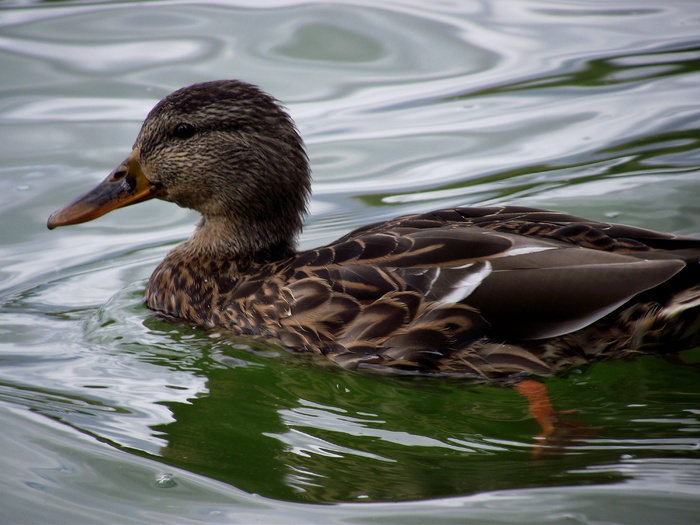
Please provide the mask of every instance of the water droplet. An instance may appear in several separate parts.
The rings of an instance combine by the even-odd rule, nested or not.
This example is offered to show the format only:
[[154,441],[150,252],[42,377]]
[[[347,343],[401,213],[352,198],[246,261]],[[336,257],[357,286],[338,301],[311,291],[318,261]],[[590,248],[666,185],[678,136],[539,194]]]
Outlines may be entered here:
[[163,473],[156,476],[155,481],[157,488],[171,488],[175,487],[178,483],[174,480],[174,476],[171,474]]

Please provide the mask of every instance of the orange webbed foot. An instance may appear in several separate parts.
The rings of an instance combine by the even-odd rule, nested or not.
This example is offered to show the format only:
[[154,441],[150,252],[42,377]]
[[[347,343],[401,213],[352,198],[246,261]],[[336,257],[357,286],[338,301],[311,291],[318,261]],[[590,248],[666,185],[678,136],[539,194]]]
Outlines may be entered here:
[[527,398],[529,406],[529,412],[539,424],[542,430],[542,434],[535,436],[538,441],[538,448],[535,452],[536,457],[540,455],[543,447],[561,447],[572,441],[590,435],[594,430],[578,422],[562,417],[562,416],[580,413],[580,410],[570,410],[558,411],[552,406],[546,385],[530,379],[523,381],[514,387],[516,391]]
[[547,387],[543,384],[533,380],[528,380],[523,381],[514,387],[516,391],[528,399],[530,413],[540,425],[543,431],[541,437],[545,439],[554,435],[562,422],[561,415],[566,415],[579,413],[579,410],[555,411],[549,398]]

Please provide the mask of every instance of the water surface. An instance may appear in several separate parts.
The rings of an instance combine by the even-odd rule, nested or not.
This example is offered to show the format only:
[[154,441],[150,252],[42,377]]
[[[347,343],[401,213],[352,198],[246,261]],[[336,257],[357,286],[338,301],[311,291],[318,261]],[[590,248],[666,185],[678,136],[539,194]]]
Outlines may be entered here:
[[0,521],[8,523],[145,522],[392,523],[695,523],[700,515],[700,390],[697,349],[668,360],[652,356],[583,367],[547,381],[556,407],[582,411],[572,418],[582,424],[560,448],[538,449],[537,428],[519,394],[501,387],[350,372],[289,354],[264,341],[226,337],[158,320],[140,303],[146,277],[169,249],[189,235],[197,215],[159,201],[128,208],[84,225],[48,232],[44,222],[52,211],[106,176],[128,153],[144,116],[156,101],[179,86],[217,78],[240,78],[260,85],[286,104],[305,137],[314,172],[314,193],[301,248],[327,242],[364,223],[412,212],[461,205],[513,204],[541,207],[700,237],[700,103],[700,9],[696,2],[478,1],[426,3],[417,1],[375,2],[0,2],[0,262]]

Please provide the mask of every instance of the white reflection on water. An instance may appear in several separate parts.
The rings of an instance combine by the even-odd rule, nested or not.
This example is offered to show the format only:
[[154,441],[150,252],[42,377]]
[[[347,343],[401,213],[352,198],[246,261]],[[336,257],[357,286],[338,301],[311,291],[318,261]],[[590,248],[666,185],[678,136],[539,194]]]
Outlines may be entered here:
[[100,122],[113,120],[142,121],[145,115],[153,105],[151,100],[142,100],[76,97],[72,98],[62,97],[53,97],[49,99],[29,100],[19,98],[13,101],[12,108],[2,113],[2,120],[6,123],[13,123],[13,121],[35,121],[40,123],[53,122],[72,122],[81,121],[88,122],[93,121]]
[[165,39],[149,42],[127,42],[108,44],[93,44],[86,48],[84,41],[71,44],[60,42],[38,42],[32,39],[12,39],[0,37],[0,49],[17,55],[27,55],[30,59],[50,62],[55,66],[63,66],[81,73],[93,74],[106,73],[111,75],[129,71],[172,63],[178,63],[184,60],[194,60],[203,59],[211,52],[206,41],[169,40]]

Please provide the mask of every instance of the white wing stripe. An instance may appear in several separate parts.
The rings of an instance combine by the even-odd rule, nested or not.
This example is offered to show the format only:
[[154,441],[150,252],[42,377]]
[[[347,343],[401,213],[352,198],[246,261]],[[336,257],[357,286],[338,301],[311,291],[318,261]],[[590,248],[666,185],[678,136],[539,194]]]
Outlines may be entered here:
[[506,257],[522,255],[532,253],[549,250],[556,249],[556,246],[524,246],[517,248],[512,248],[502,253],[501,256]]
[[492,265],[487,261],[473,264],[473,271],[468,273],[461,279],[454,284],[451,291],[440,299],[446,302],[458,302],[470,295],[492,271]]

